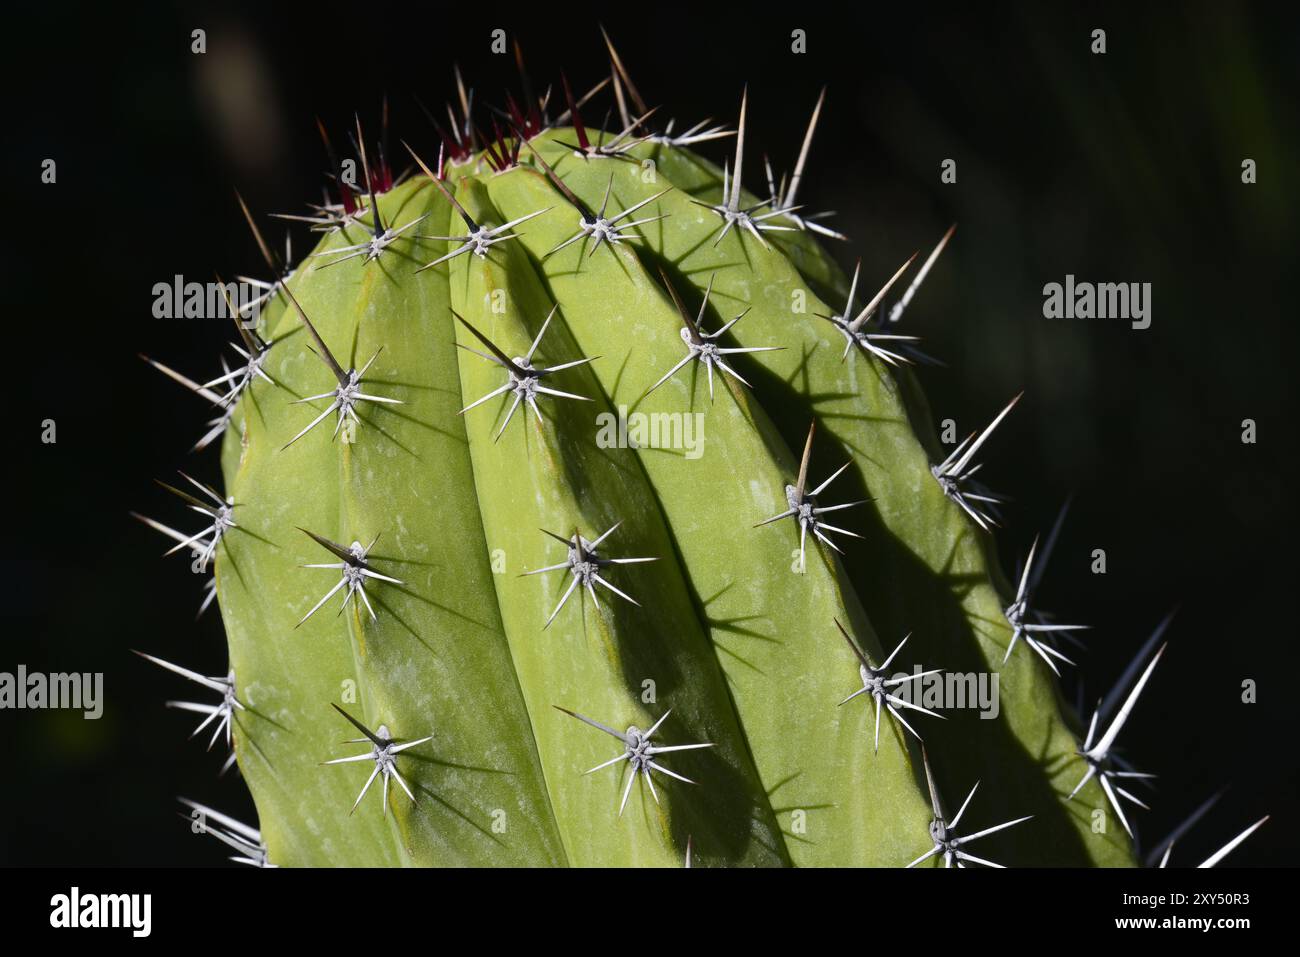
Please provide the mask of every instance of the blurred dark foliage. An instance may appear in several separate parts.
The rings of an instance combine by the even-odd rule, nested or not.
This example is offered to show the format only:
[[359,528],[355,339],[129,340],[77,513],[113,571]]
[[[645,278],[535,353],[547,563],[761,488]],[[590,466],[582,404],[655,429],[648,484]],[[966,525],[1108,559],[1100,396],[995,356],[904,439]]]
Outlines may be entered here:
[[[1232,786],[1217,811],[1180,845],[1179,861],[1190,864],[1266,811],[1279,816],[1233,857],[1233,864],[1293,862],[1297,787],[1290,679],[1297,676],[1292,571],[1295,317],[1298,18],[1270,8],[1236,4],[1057,7],[1031,3],[899,16],[877,6],[825,16],[741,17],[731,8],[608,5],[599,11],[644,94],[672,117],[733,119],[742,81],[749,80],[753,150],[788,166],[821,84],[831,87],[803,198],[814,209],[834,208],[852,243],[834,249],[847,268],[861,255],[867,284],[884,280],[911,251],[929,248],[954,220],[958,232],[905,320],[949,366],[921,373],[936,415],[974,429],[1022,387],[1028,394],[988,451],[990,483],[1016,498],[998,542],[1009,572],[1070,493],[1077,495],[1039,604],[1095,627],[1066,697],[1095,701],[1161,617],[1178,605],[1169,651],[1122,740],[1131,757],[1161,775],[1151,813],[1136,812],[1150,844],[1222,784]],[[435,5],[270,9],[263,4],[184,5],[134,13],[55,7],[11,13],[7,56],[5,326],[11,341],[7,402],[19,439],[4,523],[1,670],[105,671],[109,707],[98,723],[57,712],[0,713],[4,781],[0,863],[175,864],[219,862],[221,849],[192,836],[174,814],[179,793],[252,817],[238,773],[216,780],[222,756],[188,742],[189,718],[162,707],[184,684],[128,654],[135,647],[217,674],[226,667],[218,614],[195,623],[199,583],[127,509],[174,517],[178,508],[149,481],[181,466],[214,480],[215,455],[187,456],[205,408],[135,358],[143,350],[200,378],[211,374],[229,333],[220,323],[150,318],[155,281],[263,270],[232,196],[237,186],[257,212],[293,211],[318,197],[325,163],[312,117],[342,136],[356,110],[373,130],[386,92],[395,133],[431,156],[437,141],[414,96],[440,110],[457,61],[484,103],[517,86],[511,59],[489,54],[489,31],[500,26],[520,40],[539,86],[567,75],[584,89],[607,69],[596,20],[537,4],[533,12],[440,13]],[[1142,333],[1117,322],[1042,319],[1042,286],[1069,273],[1086,280],[1152,282],[1154,325]],[[39,185],[39,163],[57,159],[58,185]],[[939,184],[942,158],[958,160],[958,184]],[[58,421],[58,444],[38,444],[42,419]],[[789,31],[808,30],[808,54],[791,55]],[[1093,27],[1108,30],[1108,53],[1088,52]],[[1239,182],[1243,157],[1258,161],[1258,185]],[[207,29],[208,53],[191,55],[190,30]],[[1108,574],[1089,573],[1092,548],[1107,550]],[[1258,421],[1259,444],[1240,443],[1242,419]],[[1242,680],[1258,682],[1259,704],[1240,704]]]

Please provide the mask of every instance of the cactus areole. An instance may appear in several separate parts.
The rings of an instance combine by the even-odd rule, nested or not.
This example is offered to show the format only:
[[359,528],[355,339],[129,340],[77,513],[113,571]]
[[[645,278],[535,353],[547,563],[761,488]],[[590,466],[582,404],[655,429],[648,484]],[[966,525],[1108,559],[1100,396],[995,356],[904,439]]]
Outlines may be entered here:
[[[245,210],[270,269],[223,378],[201,384],[156,364],[213,405],[205,443],[221,444],[222,491],[189,477],[169,489],[205,518],[196,534],[146,520],[211,573],[229,647],[230,674],[212,678],[167,665],[219,697],[190,707],[230,747],[257,806],[256,827],[189,803],[240,862],[263,865],[908,866],[1132,864],[1133,788],[1110,748],[1137,697],[1120,695],[1092,730],[1061,702],[1056,678],[1074,640],[1034,607],[1035,559],[1018,582],[1007,582],[992,559],[1000,501],[975,476],[1011,406],[963,412],[964,443],[940,445],[920,386],[924,290],[904,315],[953,232],[916,266],[913,249],[845,274],[820,244],[846,240],[799,195],[823,101],[787,144],[763,144],[792,171],[761,178],[746,132],[747,93],[733,123],[684,126],[647,109],[611,45],[611,79],[587,96],[508,102],[502,112],[475,111],[462,84],[436,151],[386,149],[356,124],[353,160],[331,169],[328,198],[301,215],[320,242],[299,264],[280,262],[260,235],[272,223]],[[581,119],[608,108],[613,118],[602,131]]]

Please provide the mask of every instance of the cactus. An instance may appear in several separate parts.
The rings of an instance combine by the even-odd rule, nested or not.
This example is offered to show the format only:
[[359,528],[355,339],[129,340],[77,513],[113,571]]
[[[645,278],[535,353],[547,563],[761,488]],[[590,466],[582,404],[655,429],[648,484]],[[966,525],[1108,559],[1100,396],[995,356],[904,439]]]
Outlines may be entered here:
[[[1030,606],[1046,549],[1010,584],[997,568],[991,534],[999,501],[972,477],[1006,409],[969,410],[970,422],[992,422],[953,450],[938,443],[916,373],[925,353],[897,324],[953,232],[918,267],[843,273],[819,242],[844,239],[797,199],[822,101],[817,102],[792,177],[752,194],[744,95],[736,126],[657,127],[611,44],[612,132],[588,128],[566,80],[563,113],[526,97],[480,129],[463,86],[438,158],[410,151],[414,175],[394,177],[395,153],[355,133],[359,178],[351,184],[334,158],[331,198],[305,215],[321,242],[295,269],[277,259],[244,207],[274,278],[264,283],[256,324],[239,323],[238,364],[202,385],[153,363],[217,407],[202,444],[220,442],[225,495],[194,479],[169,487],[208,522],[195,536],[146,519],[211,573],[229,645],[230,675],[212,679],[151,658],[221,695],[217,705],[192,704],[217,742],[224,733],[257,805],[257,830],[190,802],[241,862],[281,865],[693,865],[1135,864],[1124,776],[1110,749],[1160,654],[1150,649],[1089,732],[1059,695],[1060,629]],[[997,717],[911,693],[945,675],[996,676]],[[694,151],[717,141],[728,149],[722,169]]]

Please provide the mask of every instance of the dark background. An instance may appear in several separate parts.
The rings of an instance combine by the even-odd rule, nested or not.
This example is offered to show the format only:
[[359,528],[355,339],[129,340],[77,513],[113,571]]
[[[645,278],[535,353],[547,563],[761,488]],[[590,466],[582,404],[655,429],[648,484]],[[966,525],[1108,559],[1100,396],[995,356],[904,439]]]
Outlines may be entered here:
[[[1220,785],[1232,785],[1217,811],[1179,845],[1178,861],[1192,864],[1265,812],[1276,816],[1231,862],[1278,865],[1294,861],[1296,629],[1292,621],[1294,283],[1297,241],[1297,17],[1262,6],[1219,4],[1063,7],[995,5],[901,17],[876,8],[821,17],[620,3],[597,8],[645,97],[688,124],[709,115],[733,122],[742,81],[750,81],[751,189],[759,186],[758,152],[788,167],[821,84],[831,87],[803,198],[813,209],[834,208],[852,243],[833,247],[846,267],[860,254],[867,277],[882,277],[957,221],[957,235],[909,311],[907,323],[949,367],[921,372],[936,415],[974,428],[1023,387],[1026,397],[988,450],[990,484],[1016,498],[998,542],[1009,570],[1071,492],[1076,502],[1039,598],[1043,608],[1096,625],[1067,694],[1101,695],[1157,621],[1177,604],[1170,649],[1121,740],[1139,765],[1162,775],[1152,812],[1134,812],[1150,845]],[[584,90],[607,68],[596,20],[553,5],[452,15],[444,4],[323,6],[290,12],[239,4],[112,14],[57,6],[7,17],[5,333],[12,339],[6,397],[18,451],[4,514],[0,670],[105,671],[108,710],[98,723],[64,712],[0,712],[0,864],[171,864],[219,862],[221,848],[193,837],[174,814],[179,793],[252,818],[238,773],[215,780],[223,756],[187,740],[190,718],[162,707],[185,684],[134,658],[132,646],[216,674],[226,667],[218,613],[194,623],[200,587],[182,558],[160,559],[164,541],[126,516],[130,508],[172,520],[181,513],[151,481],[181,467],[215,481],[216,455],[187,456],[206,408],[135,358],[143,350],[200,379],[212,375],[229,330],[216,322],[152,319],[152,285],[160,280],[263,271],[231,193],[238,186],[256,212],[295,211],[318,196],[325,164],[312,116],[341,136],[356,109],[373,128],[383,93],[390,95],[393,130],[429,156],[436,140],[412,95],[441,110],[457,61],[482,101],[499,102],[516,81],[512,62],[489,54],[489,31],[499,26],[522,42],[535,83],[545,87],[562,69]],[[1082,280],[1153,283],[1153,327],[1139,333],[1122,322],[1042,319],[1042,286],[1069,273]],[[942,158],[958,160],[958,184],[939,184]],[[58,185],[39,184],[43,158],[58,160]],[[792,28],[808,30],[808,54],[790,54]],[[1107,550],[1109,574],[1089,573],[1090,551]],[[190,30],[207,29],[208,53],[190,54]],[[1108,53],[1089,53],[1092,28],[1107,29]],[[1240,183],[1242,158],[1258,161],[1258,184]],[[38,442],[44,418],[57,420],[58,444]],[[1259,704],[1240,704],[1242,680],[1257,681]],[[1241,444],[1242,419],[1258,422],[1258,445]],[[718,161],[732,146],[725,140],[702,150]]]

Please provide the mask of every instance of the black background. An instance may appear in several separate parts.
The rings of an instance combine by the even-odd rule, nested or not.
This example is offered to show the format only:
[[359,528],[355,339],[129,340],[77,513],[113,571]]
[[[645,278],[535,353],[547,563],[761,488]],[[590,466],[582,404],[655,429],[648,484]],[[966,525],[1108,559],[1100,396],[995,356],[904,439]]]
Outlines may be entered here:
[[[0,864],[175,864],[219,862],[220,848],[192,837],[174,814],[177,793],[252,817],[239,775],[214,780],[223,757],[186,740],[189,718],[162,708],[180,683],[128,654],[132,646],[218,674],[226,665],[218,615],[193,622],[200,592],[183,559],[161,560],[162,540],[127,517],[128,508],[174,518],[175,507],[150,481],[182,466],[215,481],[216,455],[187,456],[206,409],[135,358],[143,350],[200,379],[211,375],[229,332],[219,323],[151,318],[154,282],[262,270],[231,193],[238,186],[256,212],[293,211],[317,197],[325,164],[312,116],[341,135],[355,110],[373,127],[386,91],[396,133],[430,155],[436,138],[412,96],[441,108],[457,61],[484,102],[517,85],[512,62],[489,54],[489,31],[500,26],[522,42],[535,83],[545,86],[563,69],[583,89],[607,68],[596,17],[608,26],[644,95],[681,120],[734,119],[742,81],[750,82],[751,142],[788,166],[821,84],[831,88],[803,198],[814,209],[834,208],[852,242],[833,251],[848,268],[860,254],[867,277],[882,277],[957,221],[957,235],[908,313],[908,323],[950,367],[921,372],[936,415],[974,428],[1023,387],[1026,397],[989,449],[989,482],[1016,499],[998,541],[1009,569],[1072,491],[1076,502],[1039,599],[1042,607],[1095,625],[1080,671],[1087,699],[1102,694],[1158,619],[1177,604],[1170,649],[1123,738],[1131,757],[1162,776],[1152,812],[1137,812],[1149,844],[1222,784],[1232,785],[1217,811],[1179,846],[1183,863],[1196,860],[1265,812],[1278,816],[1231,859],[1238,864],[1285,864],[1294,859],[1296,630],[1292,622],[1294,276],[1298,233],[1296,69],[1300,20],[1278,7],[1218,4],[1065,7],[986,5],[903,15],[878,8],[824,16],[620,3],[581,13],[546,3],[532,8],[354,5],[271,10],[261,5],[180,5],[120,14],[51,5],[7,22],[5,331],[9,339],[10,490],[4,508],[0,670],[104,671],[108,708],[98,723],[63,712],[0,712]],[[1069,272],[1084,280],[1152,282],[1153,327],[1135,332],[1120,322],[1042,319],[1042,285]],[[1091,549],[1107,550],[1109,574],[1089,574]],[[790,30],[808,30],[808,54],[790,53]],[[208,53],[190,54],[190,30],[207,29]],[[958,184],[940,184],[939,163],[957,159]],[[58,184],[40,184],[40,162],[57,159]],[[1242,158],[1258,161],[1259,183],[1240,183]],[[1088,52],[1094,27],[1107,29],[1108,53]],[[40,444],[40,422],[57,420],[58,444]],[[1259,444],[1241,444],[1242,419],[1258,422]],[[1240,703],[1242,680],[1257,681],[1259,704]],[[730,141],[703,150],[721,161]]]

